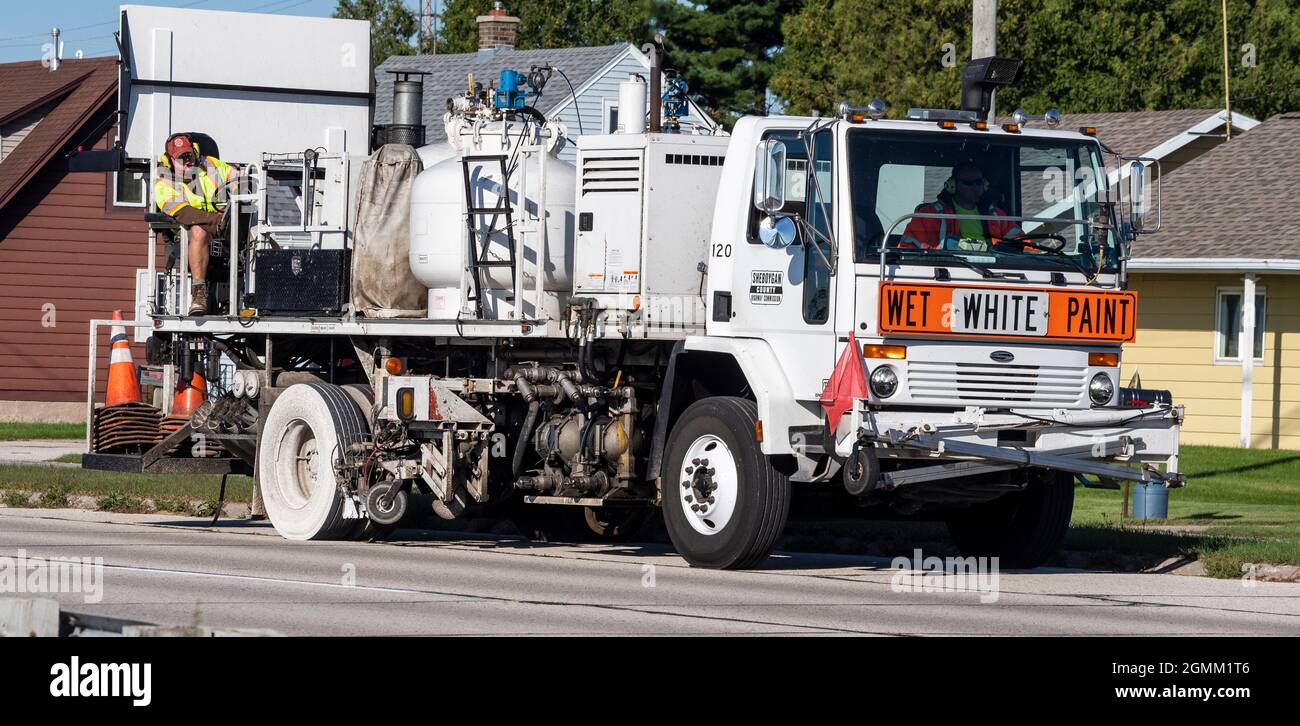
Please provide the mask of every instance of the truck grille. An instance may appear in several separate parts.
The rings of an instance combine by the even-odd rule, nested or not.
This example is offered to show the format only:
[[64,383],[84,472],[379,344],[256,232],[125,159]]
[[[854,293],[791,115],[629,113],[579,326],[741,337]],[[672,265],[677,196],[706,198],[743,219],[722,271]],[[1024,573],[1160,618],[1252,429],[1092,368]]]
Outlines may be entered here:
[[909,361],[907,369],[909,394],[913,402],[921,403],[975,405],[1002,405],[1011,404],[1022,407],[1086,406],[1086,368],[1073,366],[996,365],[973,363],[953,363]]

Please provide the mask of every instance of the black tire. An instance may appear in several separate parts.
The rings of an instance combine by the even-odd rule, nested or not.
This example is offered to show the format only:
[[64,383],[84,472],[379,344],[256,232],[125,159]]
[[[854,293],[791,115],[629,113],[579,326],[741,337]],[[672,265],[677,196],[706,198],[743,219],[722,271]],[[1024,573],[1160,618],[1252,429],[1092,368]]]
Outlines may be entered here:
[[1074,478],[1070,473],[1039,469],[1026,470],[1028,481],[1025,491],[1013,494],[954,513],[946,519],[951,537],[964,556],[999,557],[1001,567],[1023,569],[1039,567],[1060,548],[1071,518],[1074,498]]
[[[773,467],[755,439],[757,408],[752,400],[730,397],[709,397],[695,402],[684,411],[670,433],[662,476],[664,519],[671,540],[679,554],[693,566],[718,569],[742,569],[754,567],[766,560],[784,529],[790,507],[790,484],[788,478]],[[700,513],[689,512],[685,497],[699,491],[692,463],[684,459],[692,447],[707,441],[712,436],[724,443],[734,465],[735,477],[734,504],[724,523],[717,524]],[[714,476],[706,472],[708,485]],[[719,495],[724,494],[720,488],[712,491]],[[709,506],[723,507],[710,501]]]

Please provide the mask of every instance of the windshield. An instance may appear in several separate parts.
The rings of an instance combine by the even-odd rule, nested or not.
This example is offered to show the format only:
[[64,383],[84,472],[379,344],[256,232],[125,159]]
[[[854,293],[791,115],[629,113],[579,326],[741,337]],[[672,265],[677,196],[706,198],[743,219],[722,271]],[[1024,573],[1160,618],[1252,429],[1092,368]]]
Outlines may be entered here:
[[[1104,169],[1096,143],[984,135],[882,133],[852,128],[847,139],[856,262],[877,262],[882,241],[888,233],[887,250],[912,264],[955,264],[984,268],[1045,269],[1074,271],[1092,275],[1117,270],[1116,235],[1077,220],[1101,220],[1106,196]],[[1026,218],[1050,218],[1053,222],[1032,222]],[[937,218],[943,215],[958,215],[955,219]]]

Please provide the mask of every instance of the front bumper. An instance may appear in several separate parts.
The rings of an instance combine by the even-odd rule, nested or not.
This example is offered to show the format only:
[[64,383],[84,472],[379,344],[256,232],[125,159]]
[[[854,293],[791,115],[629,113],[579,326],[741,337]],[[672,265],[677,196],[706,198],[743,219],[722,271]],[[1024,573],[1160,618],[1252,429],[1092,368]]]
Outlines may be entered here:
[[1178,473],[1179,433],[1183,417],[1183,407],[1163,404],[1131,409],[1046,409],[990,411],[976,406],[960,411],[934,411],[870,409],[861,403],[853,413],[855,436],[846,436],[836,442],[836,454],[848,457],[856,446],[873,445],[878,456],[932,462],[934,471],[913,478],[920,480],[956,477],[974,472],[975,466],[948,467],[944,462],[972,462],[987,469],[1040,466],[1096,476],[1104,480],[1119,480],[1161,482],[1169,486],[1183,486],[1184,478]]

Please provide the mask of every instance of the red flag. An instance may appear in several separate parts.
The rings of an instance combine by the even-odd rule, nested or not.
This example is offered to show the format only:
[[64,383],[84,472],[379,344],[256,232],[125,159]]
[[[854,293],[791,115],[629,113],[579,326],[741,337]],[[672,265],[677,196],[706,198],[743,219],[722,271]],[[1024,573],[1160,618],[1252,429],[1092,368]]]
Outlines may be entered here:
[[854,333],[850,330],[848,338],[848,344],[840,357],[820,398],[820,403],[827,415],[830,431],[833,436],[843,414],[851,410],[855,400],[869,397],[862,357],[862,352],[857,343]]

